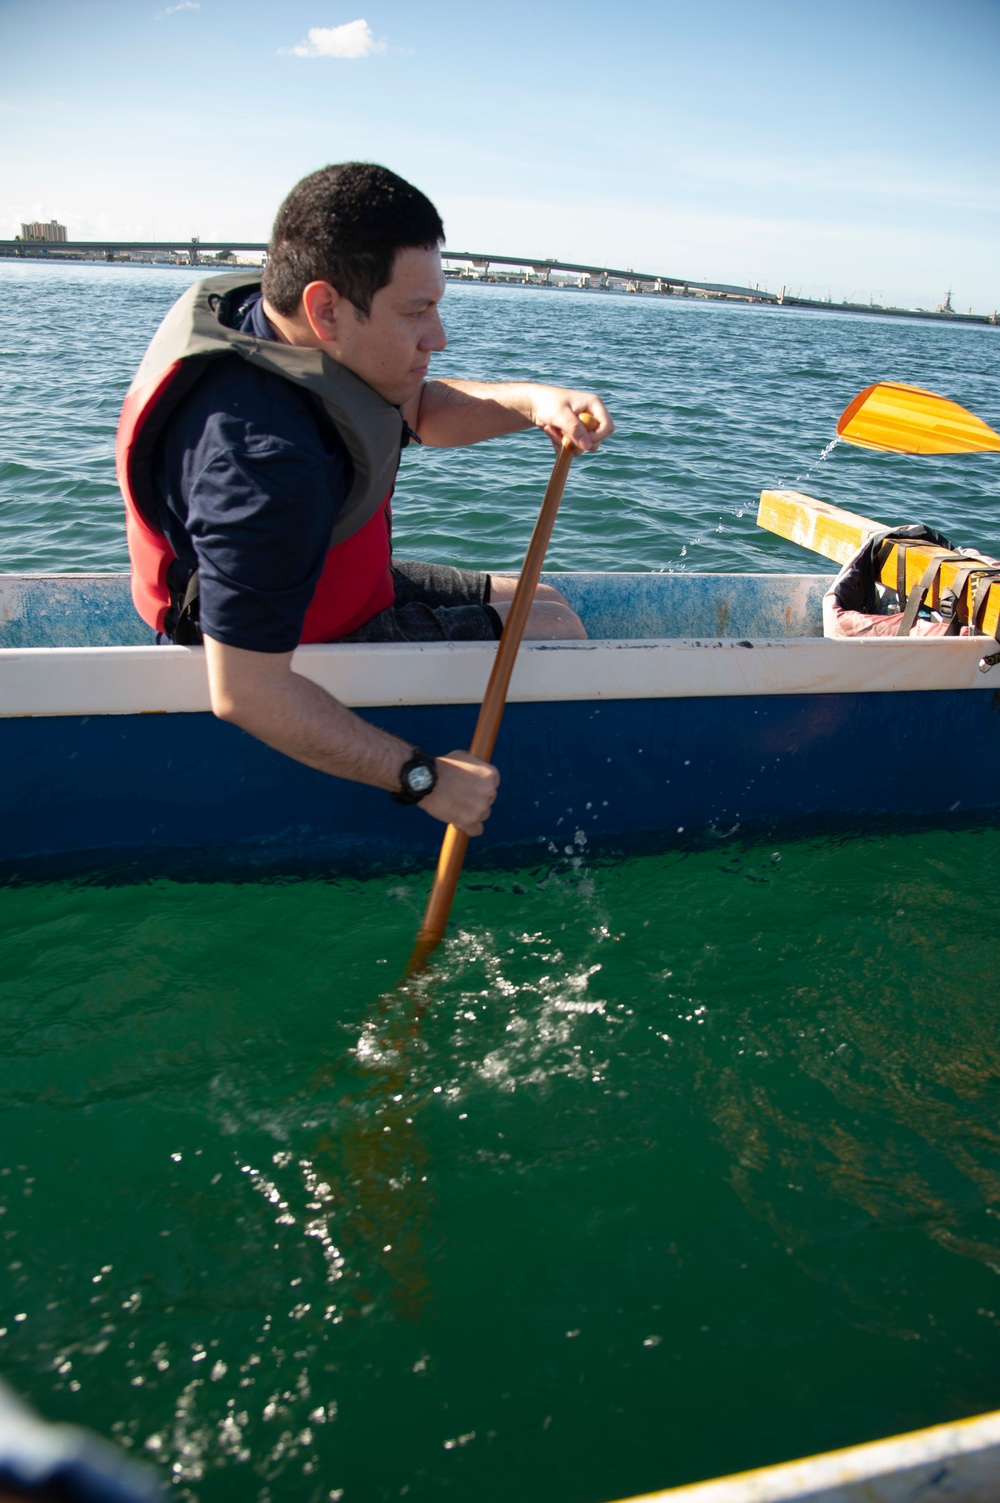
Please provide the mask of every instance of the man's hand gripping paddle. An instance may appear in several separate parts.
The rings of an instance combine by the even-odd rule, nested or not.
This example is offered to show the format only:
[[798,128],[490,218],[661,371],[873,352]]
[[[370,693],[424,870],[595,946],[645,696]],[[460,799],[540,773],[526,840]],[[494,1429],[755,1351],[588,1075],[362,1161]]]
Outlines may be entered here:
[[[489,762],[496,742],[515,660],[531,607],[573,456],[574,444],[564,439],[554,465],[505,624],[470,747],[471,755]],[[436,875],[422,923],[407,968],[407,975],[418,974],[443,938],[470,837],[449,824],[444,835]],[[591,432],[599,426],[591,413],[582,413],[579,420]]]
[[1000,451],[1000,436],[983,421],[959,405],[935,393],[900,383],[879,383],[864,389],[845,409],[837,424],[837,435],[846,442],[865,448],[898,453],[921,455]]

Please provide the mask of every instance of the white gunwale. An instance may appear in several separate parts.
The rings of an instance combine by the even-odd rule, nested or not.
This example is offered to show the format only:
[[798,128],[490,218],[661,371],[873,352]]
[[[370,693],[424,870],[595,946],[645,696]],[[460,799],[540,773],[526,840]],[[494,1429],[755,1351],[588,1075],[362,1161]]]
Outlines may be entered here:
[[[784,639],[667,639],[523,644],[512,680],[509,702],[541,703],[559,701],[979,690],[993,693],[995,675],[978,671],[984,639],[836,641],[810,637]],[[201,648],[120,646],[0,649],[0,717],[204,712],[210,709],[204,653]],[[296,669],[353,707],[480,703],[495,648],[491,644],[446,643],[442,644],[336,644],[301,647],[294,658]]]

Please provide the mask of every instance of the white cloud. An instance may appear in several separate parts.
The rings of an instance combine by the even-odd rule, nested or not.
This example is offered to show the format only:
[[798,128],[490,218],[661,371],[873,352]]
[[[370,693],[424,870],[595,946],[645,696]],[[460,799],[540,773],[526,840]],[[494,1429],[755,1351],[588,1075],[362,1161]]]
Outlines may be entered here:
[[305,57],[326,57],[346,59],[362,58],[386,50],[386,44],[376,40],[367,22],[363,18],[337,26],[309,28],[306,41],[291,48],[278,49],[284,54]]
[[168,6],[161,12],[155,15],[154,20],[161,20],[180,11],[197,10],[200,8],[200,0],[178,0],[178,3]]

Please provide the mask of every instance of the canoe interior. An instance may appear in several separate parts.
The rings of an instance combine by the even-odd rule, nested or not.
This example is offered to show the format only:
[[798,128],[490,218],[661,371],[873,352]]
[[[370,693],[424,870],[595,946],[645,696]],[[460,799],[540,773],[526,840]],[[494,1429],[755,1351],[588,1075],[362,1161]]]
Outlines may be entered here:
[[[578,573],[543,576],[562,590],[581,616],[592,638],[631,640],[696,637],[774,639],[822,635],[821,598],[831,579],[826,575],[641,574]],[[22,575],[0,575],[0,648],[149,645],[153,635],[133,609],[126,574]]]

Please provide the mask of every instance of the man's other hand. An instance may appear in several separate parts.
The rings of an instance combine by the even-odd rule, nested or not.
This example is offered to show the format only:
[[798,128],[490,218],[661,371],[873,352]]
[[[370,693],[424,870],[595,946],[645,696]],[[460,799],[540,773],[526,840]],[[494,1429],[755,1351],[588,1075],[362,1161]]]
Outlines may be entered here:
[[438,780],[433,792],[421,801],[419,807],[442,822],[452,824],[469,836],[477,836],[483,833],[484,821],[489,817],[497,792],[500,779],[496,768],[464,751],[459,750],[435,758]]
[[[533,398],[531,421],[548,434],[557,450],[566,439],[579,451],[597,451],[602,440],[614,433],[614,424],[602,400],[596,394],[548,386],[536,386],[531,388]],[[598,426],[591,432],[580,422],[580,413],[589,412],[597,421]]]

